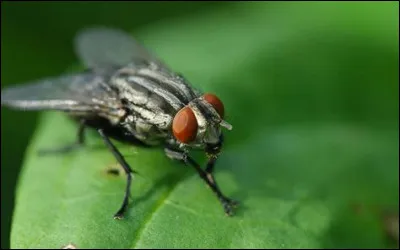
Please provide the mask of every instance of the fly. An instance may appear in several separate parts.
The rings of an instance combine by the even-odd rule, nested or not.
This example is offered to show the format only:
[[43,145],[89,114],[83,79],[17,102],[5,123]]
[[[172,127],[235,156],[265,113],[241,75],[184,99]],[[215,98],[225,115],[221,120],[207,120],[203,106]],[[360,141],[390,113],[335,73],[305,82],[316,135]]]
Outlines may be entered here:
[[[83,72],[48,78],[5,89],[1,94],[1,104],[13,108],[23,110],[55,110],[64,112],[80,122],[76,143],[52,150],[56,152],[67,152],[85,144],[84,132],[86,128],[96,129],[105,144],[123,168],[127,179],[126,188],[121,206],[113,217],[120,220],[126,212],[132,179],[132,175],[136,173],[129,165],[110,139],[120,140],[133,144],[164,147],[167,158],[180,161],[192,167],[215,194],[227,215],[231,216],[237,203],[223,194],[218,186],[213,174],[215,165],[223,143],[223,135],[221,127],[231,130],[232,126],[224,120],[224,105],[218,97],[211,93],[202,93],[191,86],[183,76],[174,72],[130,35],[120,30],[102,27],[91,27],[77,34],[74,41],[75,51],[87,70]],[[204,151],[208,159],[205,170],[188,155],[191,149]]]

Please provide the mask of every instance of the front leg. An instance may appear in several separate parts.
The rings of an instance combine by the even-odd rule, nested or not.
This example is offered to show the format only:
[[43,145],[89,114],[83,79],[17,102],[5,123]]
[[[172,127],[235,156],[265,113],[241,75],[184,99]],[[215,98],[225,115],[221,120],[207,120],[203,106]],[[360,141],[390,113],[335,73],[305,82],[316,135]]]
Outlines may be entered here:
[[202,179],[211,189],[214,193],[220,202],[224,209],[226,215],[231,216],[233,215],[233,209],[238,203],[228,198],[222,193],[215,180],[212,173],[208,173],[201,168],[198,163],[197,163],[185,152],[170,147],[166,147],[165,152],[168,157],[172,159],[179,160],[183,162],[187,165],[192,166],[197,172]]
[[221,133],[219,140],[220,141],[216,144],[210,144],[206,145],[205,151],[207,156],[208,160],[206,168],[207,177],[209,178],[211,182],[215,182],[213,174],[214,168],[216,162],[222,147],[223,141],[223,136]]

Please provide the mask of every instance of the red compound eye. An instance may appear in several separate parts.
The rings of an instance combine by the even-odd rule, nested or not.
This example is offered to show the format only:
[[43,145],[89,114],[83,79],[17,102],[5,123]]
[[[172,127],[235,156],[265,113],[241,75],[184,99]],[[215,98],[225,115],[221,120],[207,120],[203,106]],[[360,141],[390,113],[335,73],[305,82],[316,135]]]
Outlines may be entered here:
[[215,95],[210,93],[207,93],[203,95],[204,100],[211,104],[218,113],[222,119],[223,117],[224,119],[224,106],[221,100]]
[[198,127],[197,120],[191,108],[189,107],[184,107],[176,114],[173,120],[172,127],[173,133],[176,139],[183,143],[190,143],[196,138],[197,132]]

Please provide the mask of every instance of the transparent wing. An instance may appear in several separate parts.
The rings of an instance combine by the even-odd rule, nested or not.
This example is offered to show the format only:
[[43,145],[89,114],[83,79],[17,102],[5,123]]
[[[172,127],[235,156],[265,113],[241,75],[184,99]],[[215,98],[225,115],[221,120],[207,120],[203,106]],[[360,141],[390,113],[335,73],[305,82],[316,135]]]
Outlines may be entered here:
[[115,112],[120,106],[116,95],[104,81],[102,77],[88,73],[76,75],[67,75],[59,77],[49,78],[10,87],[2,90],[1,95],[1,105],[18,109],[31,110],[56,110],[76,112],[81,112],[94,113],[92,112],[110,113]]
[[149,51],[138,41],[129,34],[120,30],[106,27],[93,27],[82,30],[75,38],[75,49],[76,53],[87,67],[95,70],[115,66],[124,66],[129,63],[133,63],[135,61],[151,61],[167,69],[166,65],[162,62],[154,55]]

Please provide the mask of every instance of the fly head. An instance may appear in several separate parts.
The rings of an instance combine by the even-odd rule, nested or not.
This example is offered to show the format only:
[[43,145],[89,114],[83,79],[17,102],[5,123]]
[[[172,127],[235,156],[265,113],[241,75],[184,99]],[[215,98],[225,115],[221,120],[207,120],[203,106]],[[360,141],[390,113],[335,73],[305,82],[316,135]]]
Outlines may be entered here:
[[224,120],[224,106],[221,100],[215,95],[210,93],[206,93],[190,102],[189,104],[178,111],[173,120],[172,127],[173,133],[176,139],[181,145],[181,147],[198,148],[204,148],[211,153],[211,151],[218,151],[222,143],[222,127],[231,130],[232,126]]

